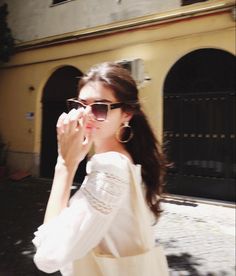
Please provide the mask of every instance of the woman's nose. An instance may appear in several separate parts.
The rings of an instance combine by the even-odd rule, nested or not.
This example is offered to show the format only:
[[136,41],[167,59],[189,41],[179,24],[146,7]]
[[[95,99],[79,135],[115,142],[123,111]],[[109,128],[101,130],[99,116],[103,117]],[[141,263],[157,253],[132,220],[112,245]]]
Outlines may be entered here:
[[94,114],[92,112],[92,108],[89,106],[87,106],[85,110],[86,115],[87,114],[89,122],[90,121],[94,121],[95,119]]
[[89,118],[87,118],[91,121],[95,121],[96,120],[94,115],[91,111],[88,115]]

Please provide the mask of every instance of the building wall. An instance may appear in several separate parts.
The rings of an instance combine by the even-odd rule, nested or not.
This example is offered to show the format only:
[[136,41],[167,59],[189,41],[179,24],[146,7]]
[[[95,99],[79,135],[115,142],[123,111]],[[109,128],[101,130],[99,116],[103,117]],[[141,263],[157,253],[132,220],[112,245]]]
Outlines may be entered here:
[[[11,170],[21,169],[29,170],[34,174],[38,173],[41,138],[41,100],[44,86],[52,73],[61,66],[70,65],[77,67],[80,71],[85,72],[91,65],[105,61],[115,61],[125,59],[141,58],[144,62],[145,72],[150,78],[140,90],[140,95],[151,123],[158,137],[162,139],[163,103],[163,86],[168,71],[175,62],[187,53],[200,48],[217,48],[235,54],[235,23],[232,19],[231,12],[227,11],[219,13],[197,17],[149,27],[136,29],[89,39],[24,51],[20,52],[13,57],[11,61],[0,69],[0,130],[9,146],[8,164]],[[34,118],[28,118],[28,112],[34,112]]]
[[147,0],[149,1],[141,0],[118,1],[114,0],[110,1],[104,0],[95,1],[91,0],[84,1],[76,0],[69,1],[63,4],[52,6],[52,0],[20,0],[0,0],[0,6],[2,2],[8,4],[9,15],[8,19],[9,27],[13,30],[13,34],[18,43],[66,33],[72,32],[115,22],[129,19],[153,13],[166,11],[175,9],[180,7],[180,0]]

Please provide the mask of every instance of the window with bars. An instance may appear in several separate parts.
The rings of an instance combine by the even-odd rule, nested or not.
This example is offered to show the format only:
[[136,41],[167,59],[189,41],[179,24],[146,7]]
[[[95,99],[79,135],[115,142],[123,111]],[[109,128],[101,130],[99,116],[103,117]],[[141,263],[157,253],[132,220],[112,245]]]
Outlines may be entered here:
[[72,0],[53,0],[52,3],[52,5],[62,4],[67,2],[74,1]]
[[194,4],[200,2],[205,2],[209,0],[182,0],[181,2],[181,6],[184,6]]

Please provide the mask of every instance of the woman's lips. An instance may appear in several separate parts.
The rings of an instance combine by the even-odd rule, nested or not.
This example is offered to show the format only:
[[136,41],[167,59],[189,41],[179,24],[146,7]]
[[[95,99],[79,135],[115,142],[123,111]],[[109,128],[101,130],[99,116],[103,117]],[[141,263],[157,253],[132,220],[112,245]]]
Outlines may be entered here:
[[93,129],[99,129],[93,125],[88,124],[87,126],[86,124],[86,129],[92,130]]

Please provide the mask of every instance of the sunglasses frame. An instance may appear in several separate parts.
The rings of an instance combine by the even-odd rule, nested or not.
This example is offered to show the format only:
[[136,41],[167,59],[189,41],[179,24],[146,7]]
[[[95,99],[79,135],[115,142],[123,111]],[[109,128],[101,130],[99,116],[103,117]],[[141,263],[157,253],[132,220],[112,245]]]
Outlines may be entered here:
[[[110,110],[111,110],[122,107],[125,104],[121,102],[110,103],[104,102],[96,102],[88,104],[86,104],[80,101],[76,98],[69,98],[71,99],[67,99],[66,101],[68,109],[69,109],[69,103],[71,102],[79,104],[85,108],[88,106],[91,106],[92,113],[95,119],[100,122],[106,121],[107,118],[109,114]],[[104,119],[98,119],[95,115],[93,111],[93,105],[105,105],[107,106],[107,110],[106,115]]]

